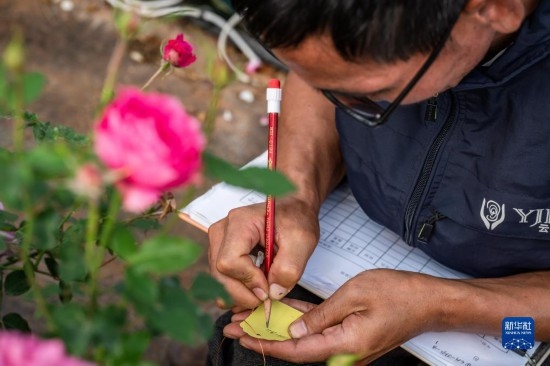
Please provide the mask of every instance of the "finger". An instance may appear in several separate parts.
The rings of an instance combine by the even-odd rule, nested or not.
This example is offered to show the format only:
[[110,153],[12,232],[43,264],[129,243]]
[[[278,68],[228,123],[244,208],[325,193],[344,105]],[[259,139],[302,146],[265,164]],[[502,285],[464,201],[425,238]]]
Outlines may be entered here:
[[240,342],[244,347],[255,350],[257,352],[262,352],[267,355],[298,363],[322,362],[337,354],[356,354],[359,360],[356,364],[363,365],[372,361],[391,349],[377,350],[370,350],[364,347],[365,340],[358,337],[358,333],[364,333],[364,329],[360,327],[360,323],[355,318],[346,325],[338,324],[330,328],[321,334],[315,334],[296,340],[290,340],[282,342],[276,341],[262,341],[261,347],[257,344],[257,340],[248,336],[241,337]]
[[220,298],[216,298],[215,303],[218,308],[222,310],[225,310],[229,309],[230,305],[225,302],[224,299]]
[[[298,340],[276,341],[261,341],[261,347],[257,340],[247,335],[240,338],[240,344],[246,348],[252,349],[257,352],[262,352],[267,356],[271,356],[296,363],[324,362],[332,355],[338,353],[348,353],[347,346],[340,340],[336,337],[327,337],[321,334],[316,334]],[[342,333],[337,336],[342,336]]]
[[215,223],[210,226],[208,230],[209,243],[208,250],[208,259],[210,271],[214,275],[218,273],[216,266],[217,260],[223,240],[227,226],[227,219],[222,219]]
[[261,346],[257,344],[257,340],[248,336],[241,336],[240,341],[241,345],[257,352],[262,352],[267,355],[297,363],[323,362],[335,354],[355,354],[358,358],[357,365],[366,365],[390,350],[399,346],[402,342],[395,342],[386,344],[377,336],[362,337],[365,333],[365,316],[357,313],[347,317],[344,322],[325,329],[322,333],[312,334],[299,339],[295,339],[282,342],[274,341],[263,341]]
[[[224,235],[226,224],[226,220],[221,220],[211,226],[208,233],[209,235],[209,246],[208,251],[210,272],[215,279],[222,284],[231,297],[234,303],[238,304],[242,307],[251,308],[256,307],[260,302],[254,294],[252,293],[240,282],[222,274],[216,269],[216,260],[218,256],[220,244]],[[233,306],[233,304],[226,304],[221,302],[217,303],[218,307],[225,309],[229,306]]]
[[[233,239],[234,235],[233,233],[238,231],[235,224],[231,224],[231,222],[249,222],[245,219],[241,220],[239,218],[243,215],[250,215],[251,210],[243,208],[240,213],[234,212],[226,218],[221,220],[210,226],[208,233],[209,237],[208,260],[209,258],[210,271],[217,280],[222,283],[238,305],[250,308],[258,306],[263,299],[267,298],[267,284],[264,276],[261,270],[253,265],[252,261],[248,256],[249,248],[244,249],[238,246],[233,246],[234,242],[242,242],[242,240]],[[259,277],[259,281],[264,283],[263,288],[261,286],[255,287],[253,282],[250,284],[252,288],[247,287],[238,276],[236,279],[233,274],[235,269],[230,266],[242,267],[246,269],[247,267],[256,272],[254,276]],[[244,239],[249,236],[239,231]],[[235,259],[240,257],[244,259],[244,263]],[[249,242],[257,241],[254,237]]]
[[314,308],[318,306],[318,305],[300,300],[288,298],[285,298],[280,301],[288,305],[293,308],[298,310],[304,313],[309,311]]
[[273,261],[270,271],[268,281],[270,283],[269,294],[272,299],[282,299],[295,285],[302,275],[306,265],[318,241],[317,229],[306,230],[302,227],[296,228],[295,223],[292,223],[293,227],[277,226],[276,233],[276,241],[278,249]]
[[212,274],[215,279],[223,285],[226,290],[231,296],[233,300],[235,305],[231,307],[232,310],[238,312],[242,311],[246,309],[251,309],[256,307],[261,304],[261,300],[242,283],[241,282],[219,274]]
[[219,221],[211,226],[208,232],[209,236],[209,248],[208,252],[209,260],[210,272],[214,278],[222,284],[234,300],[234,302],[242,307],[251,308],[258,306],[261,302],[256,295],[252,292],[242,283],[238,280],[226,275],[217,270],[217,260],[219,256],[220,249],[223,244],[224,236],[226,232],[228,224],[227,220],[225,219]]
[[238,306],[233,306],[231,309],[231,311],[235,314],[236,314],[252,309],[256,308],[259,304],[259,302],[257,306],[250,307]]
[[216,270],[225,276],[232,278],[241,282],[255,294],[262,301],[267,299],[267,281],[261,269],[255,266],[249,255],[252,250],[256,247],[257,243],[263,240],[263,227],[265,218],[258,212],[257,208],[249,208],[238,210],[232,210],[228,215],[224,238],[221,244],[216,262]]
[[231,322],[240,322],[244,320],[250,315],[252,311],[250,310],[246,310],[248,311],[244,311],[237,313],[233,314],[231,318]]
[[330,297],[318,306],[313,308],[289,326],[289,332],[293,338],[297,339],[309,335],[322,332],[326,329],[342,322],[346,317],[361,309],[355,306],[353,299],[348,296],[338,296],[339,292],[348,290],[347,294],[350,294],[349,289],[349,281]]
[[246,336],[246,334],[242,328],[240,326],[240,322],[232,322],[224,327],[223,332],[224,336],[234,339],[242,338],[242,337]]
[[330,336],[319,334],[312,335],[300,340],[291,340],[282,342],[278,341],[268,341],[256,339],[246,335],[240,337],[240,344],[244,347],[253,350],[258,353],[262,353],[267,356],[271,356],[295,363],[301,364],[301,363],[324,362],[334,355],[339,354],[355,354],[359,359],[353,365],[367,365],[390,350],[379,351],[366,355],[357,348],[353,348],[346,338],[345,333],[340,326],[336,326],[334,330],[331,329]]

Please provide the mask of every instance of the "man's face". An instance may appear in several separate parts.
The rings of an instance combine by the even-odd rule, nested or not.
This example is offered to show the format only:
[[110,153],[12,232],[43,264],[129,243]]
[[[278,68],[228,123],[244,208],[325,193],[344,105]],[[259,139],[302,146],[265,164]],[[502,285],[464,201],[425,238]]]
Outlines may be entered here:
[[[359,96],[366,96],[375,101],[392,101],[401,92],[422,66],[429,55],[415,55],[406,61],[400,61],[390,64],[382,64],[369,61],[354,63],[343,60],[337,53],[329,37],[309,37],[296,48],[275,49],[274,53],[294,72],[315,89],[332,91],[342,95]],[[444,48],[425,74],[406,97],[403,103],[412,103],[424,100],[440,92],[457,85],[463,77],[481,61],[486,54],[495,35],[490,29],[477,27],[473,24],[468,24],[468,19],[461,16],[455,25],[452,33]]]

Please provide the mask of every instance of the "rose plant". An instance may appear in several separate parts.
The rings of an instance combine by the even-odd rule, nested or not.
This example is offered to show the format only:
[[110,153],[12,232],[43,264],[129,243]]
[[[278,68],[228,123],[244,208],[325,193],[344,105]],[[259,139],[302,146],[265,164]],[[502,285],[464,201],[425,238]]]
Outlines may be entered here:
[[[203,176],[275,195],[286,194],[293,187],[281,174],[260,168],[238,169],[205,150],[206,142],[205,127],[189,114],[175,96],[143,91],[152,79],[141,89],[134,86],[118,87],[115,81],[121,53],[135,28],[135,18],[128,15],[122,23],[121,41],[117,45],[109,66],[105,86],[98,99],[101,110],[90,134],[81,135],[68,127],[41,121],[38,115],[26,111],[25,104],[39,97],[45,79],[42,75],[25,70],[23,37],[17,32],[3,54],[0,64],[0,120],[13,123],[11,149],[0,148],[0,171],[3,179],[0,184],[0,339],[0,364],[5,365],[145,365],[144,353],[153,337],[162,336],[192,344],[207,340],[212,329],[212,318],[200,308],[202,303],[222,299],[226,304],[231,302],[222,286],[206,273],[198,274],[187,288],[180,283],[177,275],[197,260],[203,249],[189,239],[168,234],[164,222],[174,209],[171,190],[184,190],[191,196],[194,187],[204,181]],[[192,46],[179,35],[164,45],[160,70],[155,77],[174,67],[186,67],[196,59]],[[31,322],[18,312],[4,313],[1,307],[2,301],[11,296],[28,296],[36,307],[36,318]],[[103,269],[116,260],[124,272],[121,282],[104,286],[100,280]],[[25,143],[24,129],[32,129],[34,144]],[[215,108],[217,99],[213,99],[209,111]],[[213,82],[218,88],[225,82]]]

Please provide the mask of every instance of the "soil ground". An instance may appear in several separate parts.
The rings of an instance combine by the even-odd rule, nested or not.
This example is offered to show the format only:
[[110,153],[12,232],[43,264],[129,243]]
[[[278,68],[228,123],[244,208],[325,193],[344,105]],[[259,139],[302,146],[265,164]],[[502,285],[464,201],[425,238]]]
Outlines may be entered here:
[[[0,50],[4,49],[16,27],[21,29],[25,38],[26,69],[40,72],[46,76],[47,84],[42,97],[27,108],[38,115],[41,120],[69,126],[82,133],[90,131],[109,59],[117,38],[113,20],[113,9],[102,0],[0,0]],[[206,55],[215,55],[216,33],[193,21],[177,18],[170,21],[156,19],[144,21],[141,34],[131,44],[120,69],[119,84],[142,86],[159,67],[161,43],[179,33],[184,33],[186,38],[197,48],[198,61],[189,68],[178,70],[164,79],[157,79],[148,90],[169,93],[181,99],[188,110],[200,119],[204,118],[212,93],[212,85],[207,75]],[[272,77],[284,78],[284,73],[267,66],[253,76],[251,83],[232,82],[222,92],[215,126],[209,141],[209,150],[238,166],[245,163],[266,149],[267,128],[259,122],[265,112],[264,89],[268,79]],[[157,365],[203,365],[205,346],[188,347],[173,341],[158,339],[152,345],[147,357]],[[189,237],[207,247],[207,235],[184,222],[179,222],[170,230],[175,234]],[[208,271],[207,258],[203,255],[198,263],[181,274],[183,283],[187,282],[199,271]],[[0,117],[0,146],[9,146],[11,137],[9,121]],[[33,306],[7,297],[4,301],[4,310],[17,307],[31,313]],[[121,273],[115,264],[105,273],[104,284],[108,285],[117,281]],[[238,52],[230,48],[230,54],[236,64],[242,68],[246,59]],[[221,313],[214,305],[206,305],[206,309],[214,317]],[[244,91],[255,97],[252,102],[243,101],[239,96]]]

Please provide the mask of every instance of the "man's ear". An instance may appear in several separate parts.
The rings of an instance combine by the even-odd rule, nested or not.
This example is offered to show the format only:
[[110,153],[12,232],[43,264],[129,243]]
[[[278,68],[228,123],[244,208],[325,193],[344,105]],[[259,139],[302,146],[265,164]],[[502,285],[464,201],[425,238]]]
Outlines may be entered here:
[[518,30],[526,16],[526,10],[525,6],[521,0],[468,0],[463,12],[469,15],[484,25],[489,26],[499,33],[506,34],[514,33]]

